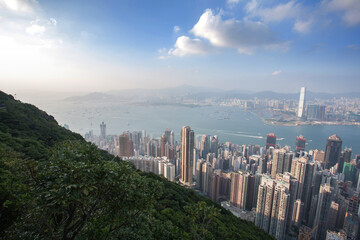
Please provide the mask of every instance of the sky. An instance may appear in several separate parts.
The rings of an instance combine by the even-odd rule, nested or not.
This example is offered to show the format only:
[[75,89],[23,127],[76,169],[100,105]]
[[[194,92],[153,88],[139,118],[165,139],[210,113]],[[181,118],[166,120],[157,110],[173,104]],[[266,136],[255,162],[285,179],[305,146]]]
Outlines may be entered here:
[[92,0],[0,0],[0,89],[12,93],[19,91],[76,92],[88,92],[135,88],[160,88],[173,87],[184,84],[229,90],[234,89],[257,91],[270,90],[280,92],[298,92],[303,85],[313,92],[337,92],[360,91],[360,0],[354,0],[224,0],[220,1],[206,0],[154,0],[150,1]]

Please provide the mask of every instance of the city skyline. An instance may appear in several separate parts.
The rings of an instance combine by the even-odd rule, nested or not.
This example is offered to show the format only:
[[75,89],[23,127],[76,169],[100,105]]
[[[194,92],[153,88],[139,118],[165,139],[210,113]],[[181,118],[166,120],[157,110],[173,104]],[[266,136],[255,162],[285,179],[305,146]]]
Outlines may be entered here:
[[[275,134],[268,134],[269,138],[260,145],[246,144],[236,144],[229,142],[225,139],[218,143],[218,136],[204,135],[195,142],[191,143],[191,136],[195,133],[187,126],[181,128],[181,140],[164,146],[165,138],[173,131],[167,127],[161,138],[152,139],[147,136],[145,131],[124,132],[132,141],[134,147],[130,156],[125,156],[122,160],[131,162],[137,169],[146,172],[152,172],[162,176],[170,181],[179,183],[209,197],[212,201],[220,203],[238,217],[251,222],[278,239],[286,239],[290,236],[312,236],[316,239],[322,240],[332,234],[355,236],[359,234],[357,228],[350,227],[354,221],[358,221],[360,178],[359,171],[360,154],[352,155],[351,149],[342,149],[340,144],[340,153],[333,157],[335,164],[328,167],[328,150],[329,140],[341,140],[337,135],[329,136],[325,148],[321,150],[293,148],[289,146],[282,146],[276,143]],[[117,146],[117,138],[112,135],[105,139],[89,134],[84,138],[94,143],[99,147],[116,156],[121,156],[113,146]],[[156,150],[149,154],[147,142],[153,142]],[[174,154],[170,154],[170,149],[175,149]],[[302,136],[296,138],[305,140]],[[275,144],[269,147],[269,142]],[[169,150],[164,151],[164,147]]]
[[327,92],[345,92],[360,88],[358,66],[360,61],[359,46],[360,19],[357,13],[360,7],[359,1],[353,0],[342,1],[334,0],[305,2],[301,1],[237,1],[233,0],[213,1],[175,1],[169,2],[155,1],[150,4],[137,1],[104,4],[97,1],[85,2],[62,1],[0,0],[0,11],[2,18],[0,35],[1,63],[3,67],[0,77],[3,90],[10,92],[29,90],[56,91],[105,91],[114,89],[149,88],[172,87],[184,84],[191,84],[197,86],[210,86],[222,89],[232,89],[286,91],[303,86]]

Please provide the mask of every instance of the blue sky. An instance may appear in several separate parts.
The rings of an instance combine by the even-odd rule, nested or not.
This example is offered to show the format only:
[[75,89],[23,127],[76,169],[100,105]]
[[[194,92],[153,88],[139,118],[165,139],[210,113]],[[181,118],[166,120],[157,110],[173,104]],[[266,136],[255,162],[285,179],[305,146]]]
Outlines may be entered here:
[[114,89],[171,87],[183,84],[228,89],[238,89],[255,91],[270,90],[281,92],[297,92],[301,86],[306,86],[310,91],[330,92],[360,91],[360,0],[280,1],[276,0],[170,1],[166,0],[160,1],[102,1],[0,0],[0,81],[2,90],[15,91],[29,90],[58,91],[105,91]]

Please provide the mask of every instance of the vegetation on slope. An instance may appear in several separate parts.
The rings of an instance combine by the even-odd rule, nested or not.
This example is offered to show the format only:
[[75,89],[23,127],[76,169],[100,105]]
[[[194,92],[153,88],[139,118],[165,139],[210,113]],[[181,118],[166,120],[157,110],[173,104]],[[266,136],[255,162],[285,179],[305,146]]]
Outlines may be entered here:
[[85,142],[80,135],[71,132],[59,126],[53,118],[35,107],[15,100],[10,96],[0,92],[0,238],[15,239],[110,239],[118,238],[131,239],[273,239],[269,235],[252,224],[237,218],[218,205],[192,191],[153,174],[136,171],[130,164],[108,154]]

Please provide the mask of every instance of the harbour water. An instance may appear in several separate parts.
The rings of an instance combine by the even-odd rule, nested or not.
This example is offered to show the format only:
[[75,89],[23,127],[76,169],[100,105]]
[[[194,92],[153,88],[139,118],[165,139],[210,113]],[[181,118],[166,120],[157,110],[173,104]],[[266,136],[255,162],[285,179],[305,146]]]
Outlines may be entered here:
[[92,129],[95,134],[99,135],[100,131],[100,124],[103,120],[107,126],[107,134],[120,134],[124,131],[128,130],[133,131],[146,130],[147,134],[155,138],[160,137],[166,128],[172,129],[175,133],[175,137],[179,140],[180,130],[182,126],[189,125],[194,130],[196,135],[218,135],[220,142],[228,141],[238,144],[257,144],[264,145],[266,140],[266,133],[274,132],[277,136],[277,143],[283,146],[288,145],[294,148],[296,137],[301,134],[307,139],[306,150],[315,149],[324,150],[326,141],[329,136],[336,134],[342,138],[344,147],[352,148],[354,154],[360,154],[360,127],[354,126],[307,125],[297,126],[286,126],[266,125],[257,117],[251,113],[237,107],[210,106],[198,107],[194,107],[163,105],[138,105],[122,103],[103,104],[95,103],[90,104],[66,102],[58,102],[52,103],[42,104],[42,108],[55,117],[60,124],[68,124],[71,130],[79,133],[83,135]]

